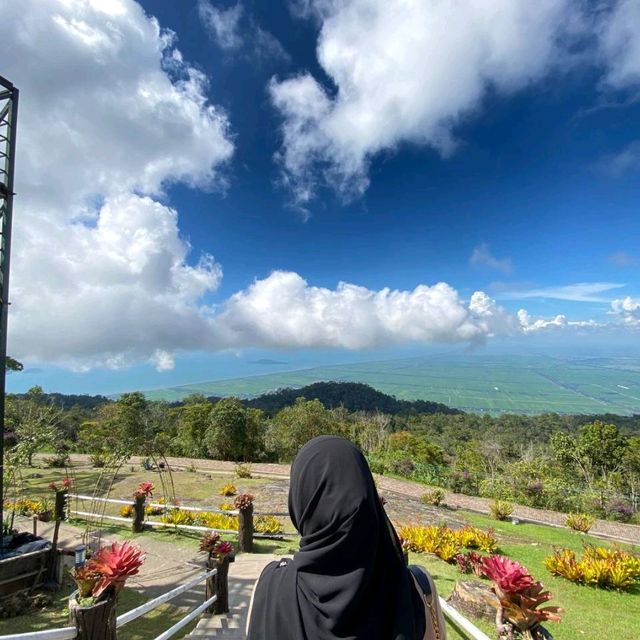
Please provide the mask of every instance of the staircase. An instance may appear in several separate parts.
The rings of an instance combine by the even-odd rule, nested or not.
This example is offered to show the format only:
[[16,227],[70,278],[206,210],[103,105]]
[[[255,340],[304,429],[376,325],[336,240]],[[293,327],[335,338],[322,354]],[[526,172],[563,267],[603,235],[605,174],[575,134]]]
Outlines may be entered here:
[[246,626],[248,609],[255,582],[266,565],[273,560],[280,560],[282,556],[276,556],[268,554],[240,554],[230,566],[229,571],[229,606],[230,610],[228,614],[201,617],[197,627],[186,637],[190,639],[204,640],[222,638],[229,640],[246,640]]

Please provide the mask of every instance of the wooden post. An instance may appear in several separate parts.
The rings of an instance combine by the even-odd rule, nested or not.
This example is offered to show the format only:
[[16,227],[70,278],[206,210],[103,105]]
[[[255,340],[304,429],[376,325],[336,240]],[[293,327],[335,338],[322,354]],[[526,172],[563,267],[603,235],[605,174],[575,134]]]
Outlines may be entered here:
[[215,594],[217,595],[216,601],[206,609],[206,613],[220,614],[229,612],[228,581],[228,575],[230,559],[228,554],[223,556],[222,560],[218,560],[215,554],[210,553],[207,562],[207,570],[217,568],[217,574],[206,579],[205,600],[207,600]]
[[145,512],[145,507],[146,497],[143,493],[143,495],[139,495],[134,497],[133,512],[133,520],[132,527],[133,531],[137,533],[142,532],[144,528]]
[[65,489],[56,491],[55,498],[55,520],[66,520],[67,516],[67,505],[68,491]]
[[38,519],[37,515],[33,515],[32,517],[32,521],[33,535],[36,536],[37,536],[37,525]]
[[70,619],[70,623],[76,626],[78,640],[116,640],[116,599],[115,595],[110,595],[107,599],[96,604],[86,607],[79,606],[75,600],[69,600]]
[[239,522],[239,551],[249,553],[253,552],[253,536],[254,532],[253,517],[253,505],[251,502],[247,508],[239,510],[238,518]]

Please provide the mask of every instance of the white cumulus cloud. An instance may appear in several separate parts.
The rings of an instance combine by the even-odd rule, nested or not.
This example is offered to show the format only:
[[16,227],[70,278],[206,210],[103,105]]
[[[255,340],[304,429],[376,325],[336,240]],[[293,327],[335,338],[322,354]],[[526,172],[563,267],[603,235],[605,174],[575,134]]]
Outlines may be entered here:
[[66,364],[80,369],[96,365],[121,366],[135,360],[155,358],[157,366],[168,368],[169,359],[158,357],[158,349],[168,352],[194,345],[198,331],[210,331],[198,303],[203,294],[217,287],[222,272],[211,256],[189,257],[189,244],[179,236],[176,212],[159,201],[165,186],[178,181],[203,189],[221,186],[220,168],[233,152],[226,115],[207,100],[207,78],[183,60],[172,33],[165,31],[132,0],[0,0],[0,41],[3,45],[2,72],[21,90],[18,139],[9,350],[17,356]]
[[432,286],[420,285],[412,290],[372,290],[351,283],[340,283],[336,289],[311,286],[297,273],[277,271],[266,278],[255,282],[247,289],[232,296],[214,320],[221,339],[228,346],[256,346],[281,348],[302,347],[338,347],[354,349],[405,343],[446,343],[479,341],[497,332],[503,333],[508,323],[507,314],[482,292],[475,293],[469,304],[465,304],[455,289],[443,282]]
[[329,94],[309,72],[288,79],[274,79],[269,89],[273,103],[283,116],[281,162],[285,180],[301,206],[312,198],[319,176],[347,197],[360,195],[368,186],[368,164],[374,155],[384,149],[393,149],[404,142],[430,146],[446,156],[456,147],[455,128],[462,118],[477,109],[489,89],[505,95],[536,81],[568,56],[559,41],[575,23],[575,4],[567,0],[467,0],[434,2],[430,0],[311,0],[298,4],[298,9],[316,15],[321,25],[317,46],[318,61],[336,88]]
[[564,314],[559,314],[552,318],[532,318],[528,312],[524,309],[520,309],[517,313],[518,318],[522,332],[526,334],[556,329],[566,330],[567,329],[584,329],[605,327],[607,324],[591,320],[573,321],[568,319]]
[[625,325],[632,327],[640,327],[640,298],[635,298],[628,296],[624,298],[613,300],[611,303],[611,313],[619,318]]

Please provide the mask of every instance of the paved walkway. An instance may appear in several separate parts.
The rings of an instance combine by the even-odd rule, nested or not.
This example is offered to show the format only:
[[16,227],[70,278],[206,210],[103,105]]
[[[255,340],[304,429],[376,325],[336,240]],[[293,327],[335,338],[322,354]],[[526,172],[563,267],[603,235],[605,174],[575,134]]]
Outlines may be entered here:
[[237,556],[235,562],[230,565],[229,576],[229,598],[230,612],[224,615],[206,616],[200,619],[197,626],[188,637],[200,640],[207,640],[217,638],[224,638],[228,640],[245,640],[246,636],[245,632],[247,620],[247,614],[252,592],[255,582],[266,565],[273,560],[279,560],[281,556],[275,556],[267,554],[242,554]]

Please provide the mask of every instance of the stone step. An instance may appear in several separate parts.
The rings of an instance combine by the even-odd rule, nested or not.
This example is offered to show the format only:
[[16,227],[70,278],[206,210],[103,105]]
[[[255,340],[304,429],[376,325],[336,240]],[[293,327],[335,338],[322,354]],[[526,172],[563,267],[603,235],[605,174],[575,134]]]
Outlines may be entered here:
[[264,568],[269,562],[282,559],[281,557],[268,554],[242,554],[237,556],[235,562],[230,565],[229,574],[229,602],[230,610],[229,614],[203,616],[199,621],[197,627],[186,637],[191,639],[204,640],[219,638],[224,638],[228,640],[246,640],[245,630],[246,626],[248,609],[255,582]]

